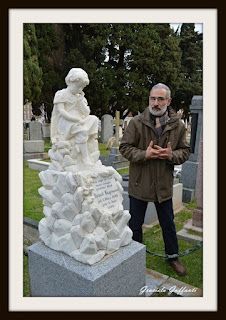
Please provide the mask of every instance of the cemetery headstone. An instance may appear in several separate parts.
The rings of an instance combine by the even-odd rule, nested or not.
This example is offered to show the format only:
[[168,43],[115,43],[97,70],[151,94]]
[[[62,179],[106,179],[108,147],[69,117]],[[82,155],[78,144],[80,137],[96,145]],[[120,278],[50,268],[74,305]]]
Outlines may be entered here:
[[191,153],[188,160],[182,165],[181,180],[183,184],[183,202],[190,202],[196,198],[195,192],[196,188],[196,181],[198,165],[199,145],[202,134],[203,118],[203,96],[194,96],[191,103],[190,110],[192,115],[191,136],[190,144],[191,148]]
[[115,124],[115,136],[109,139],[108,142],[108,147],[110,143],[111,140],[113,142],[113,146],[109,148],[111,153],[106,156],[100,156],[100,159],[104,165],[109,166],[111,166],[117,170],[127,168],[129,167],[129,161],[123,157],[119,151],[119,139],[121,134],[122,136],[122,129],[121,125],[123,125],[123,120],[120,119],[120,113],[121,112],[117,111],[116,112],[115,120],[112,120],[112,124]]
[[42,124],[40,122],[36,121],[31,121],[29,124],[29,140],[42,140]]
[[46,154],[44,152],[44,142],[42,138],[42,125],[40,122],[36,121],[31,121],[29,124],[28,136],[28,140],[24,140],[23,143],[23,150],[24,152],[23,157],[25,162],[30,159],[41,159],[46,158]]
[[192,224],[193,226],[202,228],[203,226],[203,142],[201,139],[200,143],[199,154],[199,160],[197,176],[196,191],[196,208],[193,213]]
[[[100,296],[137,296],[140,288],[145,284],[145,246],[132,241],[132,232],[128,225],[130,217],[129,211],[123,209],[123,189],[121,185],[122,178],[113,167],[105,167],[99,159],[99,154],[97,138],[98,134],[98,120],[96,116],[90,115],[90,109],[81,89],[88,85],[89,81],[87,73],[79,68],[72,68],[66,78],[67,88],[57,92],[54,99],[54,108],[52,113],[51,130],[52,147],[49,151],[51,162],[49,169],[40,172],[39,176],[43,186],[38,190],[43,199],[43,212],[45,216],[39,223],[40,238],[42,242],[29,247],[29,261],[31,290],[33,296]],[[64,118],[59,112],[58,103],[64,104],[64,109],[68,116]],[[136,278],[133,269],[136,264]],[[62,256],[65,262],[62,266]],[[75,121],[68,120],[69,116]],[[42,277],[43,272],[48,272]],[[125,275],[125,280],[121,280]],[[93,266],[98,263],[97,267]]]
[[43,140],[48,140],[50,139],[50,135],[51,125],[50,123],[42,123],[42,136]]
[[113,117],[111,115],[107,114],[106,114],[102,116],[101,121],[101,142],[103,143],[107,143],[110,138],[113,137],[113,124],[112,126]]

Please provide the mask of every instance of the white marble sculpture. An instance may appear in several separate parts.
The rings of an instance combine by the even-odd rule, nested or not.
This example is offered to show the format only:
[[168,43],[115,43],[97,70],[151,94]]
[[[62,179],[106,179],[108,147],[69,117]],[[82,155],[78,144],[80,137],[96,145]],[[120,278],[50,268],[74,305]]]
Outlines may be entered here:
[[52,164],[51,168],[60,171],[70,171],[75,172],[78,170],[83,170],[98,164],[99,154],[97,138],[98,132],[98,119],[95,115],[90,115],[90,109],[85,98],[83,90],[84,87],[89,84],[88,74],[83,70],[79,68],[72,68],[65,79],[68,88],[56,92],[54,99],[54,106],[51,121],[51,132],[52,148],[49,152],[49,155],[52,160]]
[[48,170],[40,172],[39,176],[43,186],[38,190],[43,199],[43,210],[45,217],[39,222],[39,231],[41,240],[52,249],[64,252],[79,261],[91,265],[102,260],[105,255],[115,252],[122,246],[128,245],[132,239],[132,231],[127,225],[130,218],[129,212],[122,207],[122,194],[121,177],[113,167],[104,167],[99,159],[99,152],[97,139],[98,129],[98,118],[90,114],[90,109],[84,96],[83,89],[89,82],[87,73],[79,68],[72,68],[66,78],[67,88],[57,92],[54,98],[54,107],[51,122],[51,134],[52,148],[49,152],[51,163]]

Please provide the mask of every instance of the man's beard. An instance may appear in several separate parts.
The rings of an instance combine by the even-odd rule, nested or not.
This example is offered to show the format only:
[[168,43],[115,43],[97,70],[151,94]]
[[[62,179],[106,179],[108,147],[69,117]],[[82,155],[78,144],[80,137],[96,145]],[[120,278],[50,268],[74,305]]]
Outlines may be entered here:
[[[161,107],[159,106],[151,106],[149,103],[149,109],[152,115],[157,116],[161,116],[165,113],[167,109],[167,105]],[[152,109],[154,108],[157,108],[157,110]]]

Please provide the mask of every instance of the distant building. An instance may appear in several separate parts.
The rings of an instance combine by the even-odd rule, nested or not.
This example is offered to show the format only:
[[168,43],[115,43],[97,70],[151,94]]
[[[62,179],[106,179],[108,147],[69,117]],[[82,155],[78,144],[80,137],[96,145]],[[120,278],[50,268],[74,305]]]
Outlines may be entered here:
[[36,121],[40,121],[38,122],[45,123],[46,121],[46,113],[44,109],[44,105],[43,103],[40,107],[41,114],[39,115],[34,115],[32,111],[32,104],[31,102],[27,102],[24,106],[24,112],[23,121],[25,125],[29,123],[34,116],[35,120]]
[[32,106],[31,102],[27,102],[24,106],[24,110],[23,121],[26,123],[30,122],[30,121],[32,117]]

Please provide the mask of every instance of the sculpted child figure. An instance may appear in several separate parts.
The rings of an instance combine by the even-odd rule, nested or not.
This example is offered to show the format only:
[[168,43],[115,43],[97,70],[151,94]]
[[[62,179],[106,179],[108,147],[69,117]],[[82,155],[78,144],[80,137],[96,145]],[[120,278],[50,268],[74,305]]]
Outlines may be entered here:
[[69,72],[65,79],[67,88],[57,91],[54,98],[54,105],[51,122],[51,130],[52,150],[50,150],[49,154],[55,169],[62,171],[75,171],[81,169],[85,169],[95,165],[99,158],[99,152],[97,139],[98,125],[98,119],[95,115],[90,115],[90,109],[82,89],[89,84],[88,74],[81,68],[72,68]]
[[120,247],[128,245],[132,240],[132,232],[127,224],[130,218],[129,212],[123,208],[123,189],[121,185],[122,177],[114,168],[102,165],[99,159],[99,151],[97,138],[98,134],[98,118],[90,113],[90,109],[84,96],[83,89],[89,82],[87,73],[79,68],[72,68],[65,79],[67,87],[55,93],[51,123],[51,135],[52,147],[48,152],[51,159],[51,163],[48,169],[40,172],[39,176],[43,186],[38,190],[43,199],[43,212],[45,216],[39,224],[40,239],[53,250],[63,252],[81,262],[91,265],[102,260],[104,256],[117,251]]

